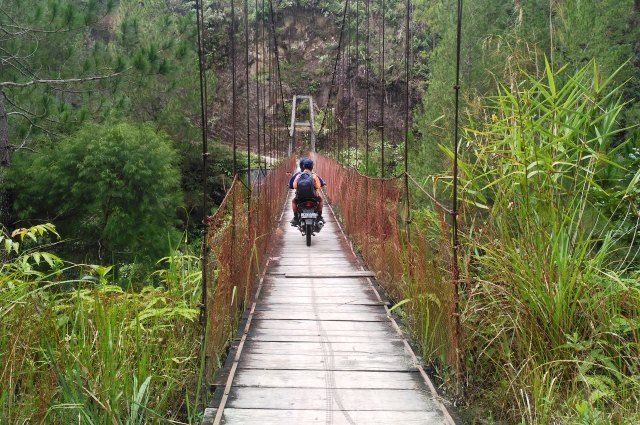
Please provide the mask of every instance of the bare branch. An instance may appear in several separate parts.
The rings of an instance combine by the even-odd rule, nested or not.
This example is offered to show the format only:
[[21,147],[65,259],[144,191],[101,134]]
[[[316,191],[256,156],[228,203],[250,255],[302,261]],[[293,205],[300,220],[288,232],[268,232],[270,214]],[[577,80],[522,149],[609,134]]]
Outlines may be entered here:
[[21,88],[43,84],[43,85],[72,84],[84,83],[94,81],[113,78],[122,75],[132,68],[131,67],[122,71],[107,75],[95,76],[82,78],[60,79],[37,79],[22,83],[12,82],[0,82],[0,88]]

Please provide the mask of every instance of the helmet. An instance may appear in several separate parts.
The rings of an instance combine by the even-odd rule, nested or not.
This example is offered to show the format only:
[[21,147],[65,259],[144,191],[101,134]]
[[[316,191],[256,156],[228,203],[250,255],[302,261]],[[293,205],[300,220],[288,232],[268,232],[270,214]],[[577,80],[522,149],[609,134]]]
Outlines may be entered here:
[[302,171],[305,162],[307,159],[306,157],[302,157],[299,162],[299,167]]
[[314,163],[311,159],[305,158],[300,161],[300,166],[301,170],[307,169],[312,170],[313,168]]

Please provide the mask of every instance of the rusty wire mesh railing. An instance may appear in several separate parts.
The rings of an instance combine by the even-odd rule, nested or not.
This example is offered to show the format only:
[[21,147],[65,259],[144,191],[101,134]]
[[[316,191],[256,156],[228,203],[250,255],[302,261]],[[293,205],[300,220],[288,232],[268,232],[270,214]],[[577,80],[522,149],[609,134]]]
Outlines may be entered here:
[[375,178],[363,175],[353,168],[343,167],[336,160],[317,154],[315,171],[327,181],[325,192],[345,229],[369,268],[376,273],[377,279],[393,302],[407,300],[402,309],[407,313],[405,319],[425,357],[431,359],[441,359],[455,369],[458,365],[458,337],[455,330],[453,294],[450,226],[446,219],[447,210],[434,199],[431,208],[411,212],[414,216],[410,223],[406,222],[406,205],[402,177],[390,178]]
[[269,238],[277,227],[277,221],[283,208],[287,192],[286,183],[288,179],[287,172],[293,170],[295,160],[291,157],[281,163],[253,185],[250,191],[242,180],[236,177],[215,214],[208,219],[207,232],[208,255],[207,298],[207,331],[205,356],[208,358],[205,375],[209,381],[214,371],[211,360],[223,353],[230,340],[235,334],[244,310],[252,299],[254,292],[254,284],[266,259],[269,247]]

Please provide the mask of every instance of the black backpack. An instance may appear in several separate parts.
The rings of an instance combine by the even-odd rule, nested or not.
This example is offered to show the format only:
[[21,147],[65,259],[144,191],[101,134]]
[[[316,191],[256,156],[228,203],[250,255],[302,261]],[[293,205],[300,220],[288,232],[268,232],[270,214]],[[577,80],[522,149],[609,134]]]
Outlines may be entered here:
[[296,193],[298,200],[316,199],[316,193],[314,185],[314,179],[312,173],[301,173],[298,180]]

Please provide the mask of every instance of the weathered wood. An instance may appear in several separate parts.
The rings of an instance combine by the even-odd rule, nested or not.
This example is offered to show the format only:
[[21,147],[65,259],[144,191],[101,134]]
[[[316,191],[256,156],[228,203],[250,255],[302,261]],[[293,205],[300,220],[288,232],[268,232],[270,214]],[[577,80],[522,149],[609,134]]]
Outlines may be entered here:
[[325,371],[305,370],[275,370],[239,369],[234,382],[235,387],[249,386],[254,387],[289,388],[325,388],[329,387],[336,388],[387,389],[424,390],[424,386],[417,372],[361,371],[334,371],[332,381],[328,383]]
[[[317,279],[320,278],[340,278],[363,277],[375,277],[375,273],[368,271],[359,271],[355,270],[353,271],[343,270],[345,271],[339,270],[334,271],[332,270],[316,273],[312,276]],[[297,271],[285,271],[285,277],[290,278],[303,278],[309,275],[307,274]]]
[[382,411],[386,410],[405,411],[414,411],[435,410],[434,404],[422,391],[410,390],[366,389],[333,389],[329,391],[325,389],[305,388],[268,388],[245,387],[232,389],[227,407],[259,409],[287,409],[320,410],[324,409],[339,410]]
[[255,319],[252,324],[255,330],[275,329],[281,331],[289,330],[314,332],[318,330],[318,326],[322,327],[324,331],[360,331],[364,332],[375,331],[386,331],[388,328],[386,323],[351,321],[327,321],[295,320],[281,320]]
[[[252,353],[275,354],[287,355],[290,353],[303,354],[322,355],[323,350],[327,349],[327,343],[324,344],[319,341],[315,342],[262,342],[258,343],[251,341],[245,345],[245,353]],[[331,343],[329,347],[332,352],[338,354],[381,354],[379,353],[402,355],[404,354],[404,345],[401,341],[397,341],[383,344],[367,341],[361,342],[339,342]]]
[[276,276],[270,275],[265,278],[265,285],[273,284],[273,286],[283,286],[299,284],[311,285],[315,285],[319,286],[324,285],[336,286],[349,284],[361,287],[367,287],[367,283],[365,279],[359,277],[349,278],[327,278],[317,279],[313,277],[293,278],[289,278],[282,276]]
[[274,304],[308,304],[312,303],[323,304],[346,305],[383,305],[383,303],[377,300],[373,295],[365,297],[363,294],[361,297],[328,296],[320,298],[316,298],[309,296],[287,296],[277,295],[278,294],[269,296],[269,301]]
[[386,314],[380,313],[332,312],[322,312],[316,313],[312,311],[260,311],[255,314],[255,319],[284,320],[320,320],[343,321],[350,321],[354,320],[370,322],[385,322],[389,319]]
[[365,287],[355,288],[344,287],[328,288],[317,288],[313,286],[305,287],[274,287],[270,286],[264,288],[265,295],[272,296],[308,297],[322,298],[327,297],[343,297],[347,298],[364,297],[370,297],[374,298],[375,296],[371,290]]
[[282,410],[260,409],[248,409],[226,408],[224,414],[223,423],[228,424],[263,425],[267,424],[290,425],[323,425],[327,423],[327,416],[329,416],[332,424],[337,425],[345,425],[350,423],[373,425],[387,425],[392,424],[417,425],[443,423],[439,415],[433,412],[419,411],[406,412],[402,411],[349,411],[350,422],[341,412],[329,412],[329,414],[324,410]]
[[305,334],[297,333],[261,332],[249,333],[248,340],[256,341],[279,342],[319,342],[321,341],[334,343],[335,342],[370,342],[373,338],[384,339],[387,341],[393,341],[395,336],[393,333],[373,333],[369,332],[359,333],[330,333],[326,335],[303,333]]

